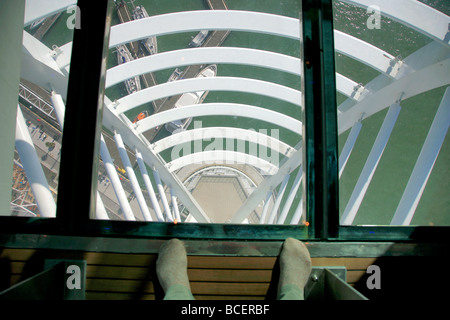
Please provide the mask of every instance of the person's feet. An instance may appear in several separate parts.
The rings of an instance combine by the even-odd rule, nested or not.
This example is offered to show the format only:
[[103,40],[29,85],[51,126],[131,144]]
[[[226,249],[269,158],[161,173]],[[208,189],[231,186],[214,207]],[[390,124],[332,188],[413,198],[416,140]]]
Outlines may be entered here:
[[300,289],[304,289],[312,269],[311,257],[308,250],[304,244],[300,241],[292,238],[287,238],[284,243],[280,255],[280,277],[278,287],[279,293],[283,286],[292,284],[297,285]]
[[175,284],[183,285],[190,288],[187,272],[187,255],[183,242],[177,239],[172,239],[167,241],[161,246],[156,263],[156,270],[159,281],[164,291],[167,292],[168,288]]

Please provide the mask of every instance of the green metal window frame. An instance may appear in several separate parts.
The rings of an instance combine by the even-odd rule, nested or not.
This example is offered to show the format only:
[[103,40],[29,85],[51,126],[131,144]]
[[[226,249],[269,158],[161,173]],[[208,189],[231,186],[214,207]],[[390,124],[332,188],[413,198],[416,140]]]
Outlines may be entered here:
[[302,59],[303,63],[304,131],[304,201],[310,225],[249,225],[211,224],[177,224],[153,222],[133,222],[92,220],[89,215],[94,209],[97,176],[92,173],[97,169],[104,88],[111,16],[114,5],[110,0],[99,0],[96,10],[91,10],[89,0],[78,0],[83,28],[74,30],[72,58],[70,76],[63,138],[56,218],[0,217],[0,234],[24,234],[126,238],[145,238],[162,239],[175,237],[189,239],[280,241],[288,237],[311,241],[385,241],[444,242],[444,236],[450,227],[339,226],[339,217],[337,121],[332,0],[302,0],[302,29],[304,50]]

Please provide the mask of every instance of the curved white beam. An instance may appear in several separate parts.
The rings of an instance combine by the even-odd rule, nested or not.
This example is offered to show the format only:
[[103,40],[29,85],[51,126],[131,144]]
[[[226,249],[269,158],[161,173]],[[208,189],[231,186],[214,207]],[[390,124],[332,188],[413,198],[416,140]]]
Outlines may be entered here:
[[450,40],[448,33],[448,26],[450,22],[450,17],[437,10],[418,1],[414,0],[398,0],[394,1],[390,0],[341,0],[341,1],[366,8],[370,6],[377,6],[380,10],[381,14],[410,27],[427,36],[445,43],[448,45]]
[[300,135],[302,134],[302,122],[281,113],[258,107],[243,104],[225,103],[205,103],[203,104],[185,106],[165,111],[155,114],[137,122],[135,128],[138,133],[142,133],[147,131],[152,128],[174,121],[192,117],[221,115],[226,116],[236,116],[256,119],[278,125]]
[[368,90],[354,81],[338,73],[336,73],[336,87],[337,91],[356,101],[360,100],[364,95],[369,93]]
[[280,36],[295,39],[299,39],[300,28],[298,19],[272,14],[257,12],[230,10],[200,10],[196,11],[189,11],[165,14],[137,20],[126,23],[116,25],[111,28],[110,42],[109,46],[112,48],[124,43],[146,38],[153,36],[158,36],[175,33],[204,30],[223,30],[255,32]]
[[211,139],[224,139],[243,140],[261,145],[272,149],[284,155],[289,156],[295,150],[287,144],[277,139],[265,134],[250,130],[240,128],[224,127],[209,127],[207,128],[198,128],[171,135],[152,144],[152,147],[155,153],[159,153],[162,151],[181,144],[192,141],[199,140],[207,141]]
[[148,102],[188,92],[209,91],[232,91],[243,92],[267,96],[288,102],[301,107],[302,96],[301,92],[291,88],[270,82],[246,78],[236,77],[204,77],[202,78],[193,78],[169,82],[150,87],[119,99],[115,105],[115,108],[118,113],[122,113]]
[[352,58],[381,72],[389,75],[394,76],[400,65],[396,60],[394,56],[379,48],[355,37],[340,31],[334,29],[334,40],[336,52],[341,53]]
[[338,114],[338,129],[340,134],[352,127],[354,123],[361,119],[361,117],[366,118],[388,107],[400,99],[404,100],[424,92],[446,85],[450,85],[450,58],[439,62],[415,72],[409,74],[400,79],[395,81],[374,93],[368,96],[345,112]]
[[176,171],[188,165],[195,164],[205,165],[222,164],[245,164],[253,166],[259,169],[265,175],[273,175],[277,173],[278,167],[267,161],[256,156],[250,155],[245,153],[226,150],[211,150],[209,151],[197,152],[180,157],[167,164],[168,169],[172,172]]
[[112,68],[107,71],[105,87],[108,88],[135,76],[166,69],[174,69],[177,67],[189,65],[223,63],[262,67],[281,71],[296,75],[301,75],[301,60],[287,55],[272,52],[254,49],[230,47],[201,47],[197,48],[184,49],[161,53],[134,60],[117,66]]

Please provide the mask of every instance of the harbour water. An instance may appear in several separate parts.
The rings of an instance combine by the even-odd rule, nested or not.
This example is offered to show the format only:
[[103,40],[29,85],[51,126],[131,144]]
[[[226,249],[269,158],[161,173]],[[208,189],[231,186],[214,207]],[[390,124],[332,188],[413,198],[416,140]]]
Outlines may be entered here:
[[[354,222],[355,224],[388,225],[401,197],[443,95],[445,86],[403,101],[402,110],[388,144]],[[336,29],[355,36],[376,46],[395,56],[404,58],[430,42],[428,38],[415,31],[387,18],[381,19],[381,29],[368,29],[366,23],[369,16],[366,10],[334,0],[334,25]],[[450,157],[450,143],[447,135],[411,224],[418,225],[450,225],[450,214],[445,214],[450,207],[450,200],[448,196],[450,189],[449,169]],[[363,128],[344,172],[340,180],[340,207],[341,215],[347,203],[367,158],[387,110],[386,109],[363,121]],[[244,32],[232,32],[223,45],[231,47],[248,47],[277,52],[298,57],[300,53],[300,45],[297,41],[264,35],[257,35]],[[259,106],[287,114],[301,120],[301,110],[294,105],[265,97],[233,92],[210,92],[204,102],[233,102]],[[301,78],[262,68],[233,65],[218,65],[218,76],[248,77],[263,80],[268,80],[300,90]],[[300,0],[255,0],[251,1],[227,0],[228,9],[258,11],[284,15],[295,18],[299,18]],[[202,122],[202,126],[231,126],[256,129],[279,130],[279,139],[294,147],[301,137],[281,128],[254,120],[234,117],[203,117],[194,119]],[[190,10],[207,10],[207,6],[203,0],[135,0],[133,5],[143,5],[150,16],[172,12]],[[378,72],[360,63],[342,55],[336,53],[336,71],[358,83],[366,83],[378,76]],[[73,39],[71,31],[67,30],[66,21],[70,14],[64,13],[42,41],[51,48],[53,44],[60,46]],[[158,48],[159,52],[185,48],[196,34],[191,32],[158,37]],[[448,0],[428,0],[423,2],[449,15],[450,7]],[[117,99],[126,94],[125,86],[121,84],[107,90],[106,94],[112,100]],[[166,82],[173,70],[165,70],[155,73],[158,83]],[[140,112],[144,110],[152,111],[151,104],[146,104],[126,114],[132,119]],[[115,51],[111,49],[107,67],[112,67],[116,64]],[[339,146],[341,149],[348,135],[348,131],[339,136]],[[338,105],[347,99],[343,94],[337,93]],[[113,24],[119,23],[117,15],[113,13]],[[157,140],[168,134],[162,131]],[[170,152],[162,155],[167,159]]]

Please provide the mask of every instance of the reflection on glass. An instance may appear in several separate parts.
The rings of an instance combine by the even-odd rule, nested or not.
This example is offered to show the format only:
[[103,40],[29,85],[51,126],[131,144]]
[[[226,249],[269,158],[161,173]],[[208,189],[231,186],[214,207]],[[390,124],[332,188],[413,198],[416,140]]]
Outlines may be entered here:
[[412,1],[402,8],[387,5],[366,7],[358,5],[358,1],[334,1],[337,94],[338,100],[338,124],[340,152],[340,225],[450,225],[449,170],[450,145],[447,135],[450,119],[450,74],[449,70],[450,8],[447,1]]
[[61,4],[40,4],[39,10],[35,9],[36,2],[25,2],[25,19],[23,27],[21,78],[19,87],[14,154],[11,201],[10,205],[11,209],[9,214],[13,216],[44,217],[56,217],[56,206],[64,113],[67,90],[73,34],[77,13],[76,0],[68,7]]
[[303,209],[301,189],[302,174],[301,123],[300,30],[300,2],[295,0],[251,2],[229,0],[205,1],[177,1],[139,0],[130,4],[123,1],[116,1],[111,31],[100,156],[96,219],[173,222],[273,224],[304,224],[306,219]]

